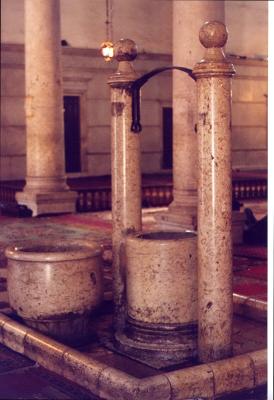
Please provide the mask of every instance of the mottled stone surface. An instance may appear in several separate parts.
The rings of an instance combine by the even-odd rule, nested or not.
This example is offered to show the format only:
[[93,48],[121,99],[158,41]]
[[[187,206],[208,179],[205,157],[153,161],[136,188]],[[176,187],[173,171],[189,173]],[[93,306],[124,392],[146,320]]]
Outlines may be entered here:
[[27,328],[24,326],[7,318],[7,319],[2,325],[1,329],[2,333],[1,342],[2,343],[13,350],[17,352],[22,353],[24,352],[24,340],[26,336],[27,332]]
[[150,323],[184,324],[197,321],[197,285],[196,276],[197,272],[196,245],[196,235],[189,232],[159,232],[144,232],[140,234],[129,236],[126,242],[126,257],[127,261],[126,282],[128,314],[132,319]]
[[64,353],[63,360],[63,369],[62,374],[64,377],[73,381],[77,380],[84,387],[88,389],[94,393],[98,391],[99,378],[103,370],[106,369],[106,365],[95,360],[89,357],[85,354],[81,354],[77,351],[71,349]]
[[12,309],[30,325],[44,332],[63,337],[72,335],[81,336],[88,323],[85,318],[99,306],[103,298],[103,283],[100,246],[96,245],[83,245],[64,242],[60,244],[45,241],[44,243],[26,243],[22,246],[7,248],[5,253],[8,260],[8,270],[7,283],[10,305]]
[[198,340],[200,361],[206,362],[223,358],[232,354],[232,316],[233,312],[232,289],[232,244],[231,225],[232,221],[231,192],[231,133],[230,129],[231,121],[231,77],[235,72],[232,64],[227,61],[221,48],[225,44],[227,37],[226,27],[222,23],[214,21],[203,25],[200,32],[200,39],[203,46],[207,48],[205,55],[201,62],[196,65],[193,71],[197,80],[198,102],[198,327]]
[[155,368],[163,368],[169,366],[180,365],[194,362],[197,357],[197,285],[196,234],[192,232],[152,231],[145,231],[141,233],[128,235],[125,244],[126,272],[125,280],[126,286],[127,315],[124,333],[115,335],[117,349],[122,353]]
[[[173,71],[173,166],[174,200],[169,207],[169,215],[164,218],[168,221],[179,224],[185,229],[196,229],[197,225],[197,134],[194,127],[197,123],[197,106],[195,82],[188,76],[178,71]],[[205,21],[216,19],[220,20],[224,20],[224,4],[220,1],[173,1],[173,65],[185,66],[192,69],[194,64],[202,57],[202,48],[197,39],[197,34],[201,24]]]
[[172,389],[172,399],[176,400],[180,400],[198,398],[214,398],[214,376],[211,368],[207,365],[202,365],[193,368],[183,369],[177,371],[173,371],[165,374],[169,381]]
[[231,387],[233,387],[235,391],[238,391],[247,389],[251,389],[255,386],[254,383],[254,368],[251,359],[247,355],[243,355],[208,364],[212,370],[214,377],[214,392],[215,396],[227,394],[231,393]]
[[112,210],[113,232],[112,236],[113,252],[113,295],[115,306],[115,312],[116,316],[115,323],[119,330],[123,324],[125,313],[125,281],[124,238],[127,233],[137,231],[141,229],[141,177],[140,154],[140,135],[131,132],[131,112],[132,108],[131,103],[132,99],[130,91],[130,85],[137,77],[131,63],[136,58],[137,52],[135,43],[128,39],[126,40],[120,40],[114,47],[114,53],[119,61],[118,70],[114,75],[110,77],[108,82],[111,88],[111,151],[112,157],[111,161],[112,183]]
[[23,345],[24,349],[22,354],[31,359],[36,361],[38,364],[42,365],[46,368],[55,372],[63,375],[63,371],[64,367],[63,362],[63,357],[65,353],[70,348],[60,343],[56,342],[47,336],[47,340],[45,340],[45,336],[36,331],[28,330],[26,335],[24,339],[24,343]]

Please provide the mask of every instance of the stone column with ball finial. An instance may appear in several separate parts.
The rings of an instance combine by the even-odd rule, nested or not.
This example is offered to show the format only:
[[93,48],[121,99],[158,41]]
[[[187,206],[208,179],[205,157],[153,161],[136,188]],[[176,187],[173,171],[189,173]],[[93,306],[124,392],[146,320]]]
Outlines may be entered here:
[[132,65],[132,61],[137,57],[137,48],[135,42],[129,39],[121,39],[114,46],[114,57],[118,62],[118,70],[109,78],[108,82],[111,88],[111,145],[112,203],[112,217],[113,231],[112,235],[113,255],[113,296],[115,309],[114,318],[114,325],[117,332],[123,329],[126,312],[125,285],[125,270],[124,241],[126,234],[141,230],[141,180],[140,157],[140,135],[131,131],[132,111],[132,98],[130,89],[132,83],[137,77]]
[[232,286],[232,241],[231,230],[232,200],[231,163],[231,78],[235,72],[233,65],[227,60],[222,49],[226,43],[228,35],[225,24],[215,21],[204,23],[201,29],[199,36],[201,44],[206,48],[205,56],[194,68],[193,73],[197,80],[198,110],[198,350],[200,362],[208,362],[232,356],[232,323],[233,309]]

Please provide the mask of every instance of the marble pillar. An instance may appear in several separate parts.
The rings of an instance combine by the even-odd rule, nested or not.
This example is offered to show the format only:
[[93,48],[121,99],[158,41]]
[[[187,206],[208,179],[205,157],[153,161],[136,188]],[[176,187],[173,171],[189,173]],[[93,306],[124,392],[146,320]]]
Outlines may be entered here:
[[64,161],[63,97],[61,66],[60,21],[60,0],[25,0],[25,62],[26,84],[26,98],[25,102],[27,143],[26,151],[27,163],[27,169],[26,184],[23,191],[16,194],[17,202],[28,206],[33,212],[33,216],[50,213],[71,212],[75,210],[76,193],[70,192],[66,183]]
[[112,185],[112,215],[113,231],[112,235],[113,255],[113,296],[115,308],[114,319],[115,330],[119,331],[123,329],[126,315],[125,282],[125,238],[127,234],[141,230],[141,186],[140,135],[131,131],[132,113],[132,98],[130,90],[131,84],[137,77],[131,62],[137,57],[137,49],[135,43],[129,39],[122,39],[114,45],[114,56],[119,63],[117,72],[109,78],[108,82],[111,88],[111,163]]
[[[179,71],[173,71],[173,195],[174,199],[169,208],[169,212],[162,216],[162,221],[168,224],[178,225],[183,229],[196,229],[197,225],[197,142],[196,125],[197,121],[196,112],[196,91],[195,82],[189,77]],[[212,20],[224,20],[224,1],[173,1],[173,65],[180,66],[184,66],[192,69],[196,62],[201,58],[203,50],[199,42],[195,33],[199,31],[200,27],[205,21]]]
[[200,31],[200,40],[206,51],[203,59],[194,68],[193,72],[197,80],[197,87],[198,127],[197,131],[198,141],[198,353],[200,362],[208,362],[232,356],[232,319],[233,313],[232,280],[232,209],[231,194],[232,190],[231,169],[231,78],[235,72],[233,65],[227,60],[222,50],[227,40],[227,31],[225,25],[220,22],[213,21],[204,24]]

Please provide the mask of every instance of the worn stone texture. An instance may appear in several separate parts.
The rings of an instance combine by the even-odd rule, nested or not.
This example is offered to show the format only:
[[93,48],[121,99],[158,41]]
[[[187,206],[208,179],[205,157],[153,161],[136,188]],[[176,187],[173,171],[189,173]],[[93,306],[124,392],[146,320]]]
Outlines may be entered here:
[[99,245],[93,246],[59,245],[44,242],[46,243],[41,245],[34,243],[25,244],[21,247],[11,247],[7,248],[5,253],[8,260],[8,269],[7,284],[11,306],[22,318],[37,319],[61,315],[64,313],[83,313],[94,308],[101,302],[103,294],[102,278],[101,257]]
[[[170,219],[173,221],[172,214],[176,215],[176,221],[185,229],[197,229],[197,135],[195,131],[195,125],[197,121],[196,93],[195,82],[188,76],[178,71],[173,71],[173,182],[174,186],[173,193],[174,199],[169,207]],[[173,4],[173,65],[178,65],[187,67],[192,69],[194,65],[202,56],[202,49],[197,39],[197,33],[202,23],[209,20],[218,20],[222,21],[224,18],[224,6],[223,2],[208,1],[175,1]],[[169,220],[167,215],[165,221]]]
[[77,383],[93,392],[97,394],[98,392],[99,377],[102,372],[106,367],[106,365],[92,359],[71,349],[65,352],[63,356],[63,362],[62,375],[67,378]]
[[233,66],[225,58],[221,48],[225,45],[227,38],[227,33],[225,25],[219,22],[209,22],[204,24],[200,31],[200,41],[207,50],[201,62],[196,65],[193,72],[197,80],[198,106],[198,322],[198,341],[200,361],[206,362],[224,358],[232,354],[232,317],[233,311],[232,288],[232,242],[231,225],[232,221],[231,188],[231,89],[231,77],[235,72]]
[[123,400],[129,400],[138,399],[139,383],[139,379],[134,378],[116,369],[110,367],[103,370],[100,375],[98,383],[98,393],[100,397],[108,399]]
[[238,391],[248,389],[252,389],[254,386],[254,368],[249,356],[243,355],[224,360],[225,361],[218,361],[215,363],[209,363],[208,366],[212,369],[214,377],[214,395],[218,396],[230,393],[232,387],[234,391]]
[[170,400],[171,398],[172,389],[170,383],[168,379],[165,375],[161,374],[161,375],[153,377],[147,378],[142,379],[138,387],[138,394],[135,400],[149,400],[153,399]]
[[[2,324],[2,337],[1,342],[5,345],[13,350],[22,354],[24,351],[24,340],[27,333],[27,328],[18,323],[14,322],[9,319],[7,321]],[[2,320],[2,315],[1,318]]]
[[116,312],[116,325],[122,326],[125,315],[125,281],[124,238],[127,233],[141,230],[141,192],[140,135],[136,134],[131,131],[131,104],[132,98],[129,89],[131,84],[137,77],[131,63],[136,58],[137,52],[135,43],[128,39],[118,41],[114,48],[114,53],[116,58],[119,63],[117,72],[109,78],[109,82],[111,89],[111,110],[112,114],[111,125],[111,152],[112,156],[111,163],[112,185],[112,215],[113,231],[112,235],[113,255],[113,295]]
[[191,368],[187,368],[182,370],[170,372],[165,374],[169,381],[171,386],[171,396],[172,400],[181,400],[197,398],[207,398],[209,399],[214,398],[214,378],[212,370],[208,365],[202,365],[197,367]]
[[68,347],[59,343],[58,344],[50,338],[40,334],[36,331],[29,330],[26,335],[24,339],[23,348],[21,352],[23,354],[27,357],[35,361],[44,367],[59,374],[63,375],[63,371],[64,367],[63,359],[64,353],[70,349]]
[[191,233],[169,232],[144,232],[140,234],[128,236],[126,242],[126,258],[127,262],[126,279],[126,286],[128,315],[135,320],[151,323],[167,323],[185,324],[197,321],[197,284],[196,277],[197,273],[196,266],[197,262],[196,249],[196,235]]
[[87,334],[88,326],[87,316],[99,306],[103,299],[103,282],[100,246],[85,246],[69,244],[56,245],[50,242],[44,244],[30,243],[23,246],[7,248],[5,253],[8,260],[8,267],[7,284],[10,307],[30,326],[50,335],[66,339],[78,338]]
[[259,386],[267,383],[267,381],[268,373],[266,359],[267,361],[267,349],[262,349],[264,350],[257,351],[249,354],[250,357],[253,363],[254,371],[254,386]]

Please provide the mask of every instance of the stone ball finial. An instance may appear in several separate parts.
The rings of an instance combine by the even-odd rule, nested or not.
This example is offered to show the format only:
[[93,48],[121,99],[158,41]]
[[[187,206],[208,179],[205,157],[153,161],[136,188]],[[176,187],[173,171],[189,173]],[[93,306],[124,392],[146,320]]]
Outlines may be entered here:
[[137,48],[136,44],[133,40],[129,39],[120,39],[114,46],[114,57],[115,57],[117,61],[133,61],[137,56]]
[[199,34],[199,38],[202,45],[206,48],[219,48],[223,47],[226,43],[227,42],[228,34],[226,27],[222,22],[216,21],[209,21],[204,24],[201,28]]

